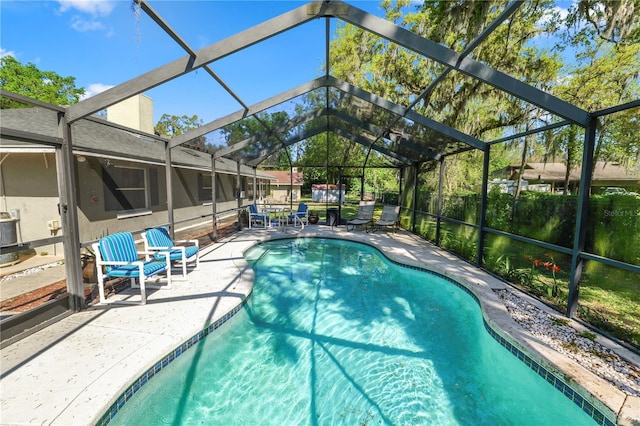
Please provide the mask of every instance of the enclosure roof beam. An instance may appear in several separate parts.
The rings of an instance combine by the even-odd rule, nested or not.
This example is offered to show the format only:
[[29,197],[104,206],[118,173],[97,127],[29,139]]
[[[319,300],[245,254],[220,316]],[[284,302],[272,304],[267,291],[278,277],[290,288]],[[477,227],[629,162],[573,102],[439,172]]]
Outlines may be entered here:
[[[330,114],[340,119],[341,120],[365,130],[382,138],[383,136],[384,129],[369,123],[365,123],[358,119],[343,113],[334,109],[329,109]],[[404,146],[408,149],[417,153],[428,157],[437,160],[441,157],[441,154],[436,153],[431,150],[418,145],[405,138]],[[375,146],[371,149],[375,149]]]
[[491,145],[508,141],[514,140],[528,135],[535,134],[549,130],[557,128],[566,126],[572,124],[569,122],[565,120],[558,122],[547,125],[537,128],[515,134],[502,138],[487,142],[487,144]]
[[583,127],[587,125],[590,113],[552,95],[475,60],[465,57],[446,47],[416,34],[397,25],[350,5],[340,2],[335,2],[332,6],[342,6],[349,9],[348,13],[343,13],[339,18],[347,22],[451,68],[488,84],[494,87],[564,118]]
[[419,124],[451,138],[467,144],[477,149],[484,151],[486,147],[484,142],[472,136],[466,134],[413,111],[406,112],[404,107],[346,82],[336,78],[330,77],[331,85],[336,88],[396,114],[401,115],[406,114],[407,118]]
[[321,77],[259,102],[249,107],[247,111],[241,110],[217,119],[189,132],[177,136],[171,139],[170,146],[174,147],[199,137],[245,118],[247,116],[251,116],[277,105],[305,94],[316,89],[327,86],[327,82],[325,77]]
[[[331,115],[348,123],[356,126],[373,134],[381,134],[383,129],[372,124],[364,122],[334,109],[328,109],[322,108],[310,112],[304,115],[290,120],[284,125],[273,131],[279,133],[284,133],[297,126],[318,118],[324,115]],[[241,150],[266,137],[265,133],[251,137],[215,152],[213,158],[220,158]],[[404,144],[406,148],[420,154],[437,160],[441,155],[430,150],[419,146],[407,140],[406,139]],[[262,161],[262,157],[267,157],[277,151],[280,147],[274,146],[261,151],[260,157],[255,157]],[[300,138],[296,137],[295,140],[286,140],[284,147],[316,135],[316,133],[311,134],[307,133]],[[379,148],[374,145],[374,149],[387,155],[389,151],[384,148]],[[326,129],[320,131],[335,131],[331,126]],[[245,160],[252,163],[256,158]]]
[[68,107],[67,112],[67,118],[69,123],[76,121],[126,99],[193,71],[208,64],[312,20],[320,15],[324,16],[323,12],[326,7],[324,3],[317,6],[317,14],[309,13],[311,9],[308,4],[302,6],[203,48],[197,51],[195,57],[187,55],[89,98]]
[[[444,135],[484,151],[485,143],[478,139],[424,116],[414,111],[406,111],[406,108],[350,84],[340,79],[333,77],[321,77],[250,106],[247,111],[240,110],[206,124],[189,132],[177,136],[171,139],[170,146],[174,147],[216,130],[245,118],[246,113],[252,115],[322,87],[333,87],[393,113],[406,116],[410,120]],[[233,151],[218,155],[217,159]]]
[[63,107],[51,104],[38,100],[4,89],[0,88],[0,97],[5,97],[24,104],[27,105],[31,105],[37,107],[41,107],[50,110],[61,112],[65,112],[65,108]]
[[[286,147],[326,132],[327,130],[323,128],[310,130],[302,134],[296,135],[286,140],[284,144]],[[275,146],[273,147],[262,150],[258,156],[250,159],[245,159],[244,164],[256,166],[273,154],[282,147],[278,146]],[[368,147],[371,142],[360,136],[355,136],[341,129],[331,129],[330,131],[336,134]],[[374,147],[373,149],[381,153],[407,164],[412,165],[416,163],[414,161],[405,157],[390,151],[382,147]]]
[[[302,116],[295,117],[295,118],[288,121],[282,126],[276,128],[273,132],[278,134],[285,133],[295,127],[327,114],[327,109],[321,108],[310,112]],[[238,151],[245,148],[250,145],[268,137],[268,133],[261,133],[233,144],[225,148],[219,150],[214,153],[214,158],[217,159]]]
[[[488,26],[484,28],[478,36],[466,45],[462,52],[459,54],[462,59],[467,56],[479,45],[503,22],[519,9],[520,5],[525,2],[522,0],[514,0],[505,7],[498,17],[491,22]],[[446,67],[405,109],[404,113],[396,118],[387,128],[385,133],[391,131],[393,126],[404,117],[406,116],[409,111],[413,110],[416,105],[433,91],[446,77],[453,69],[449,67]]]
[[415,165],[416,162],[399,154],[398,154],[383,147],[375,146],[371,147],[371,141],[361,136],[357,136],[350,133],[341,129],[334,129],[333,132],[338,135],[346,138],[364,146],[364,147],[373,149],[374,150],[409,165]]
[[[296,143],[312,137],[323,133],[327,130],[323,128],[316,129],[310,130],[302,134],[296,135],[291,138],[284,141],[285,148]],[[256,156],[245,161],[246,164],[256,166],[283,147],[279,146],[274,146],[263,150]]]
[[[177,43],[190,55],[195,58],[197,55],[195,51],[165,22],[145,0],[134,0],[147,14],[151,19],[155,22]],[[207,73],[242,106],[246,112],[247,106],[240,98],[207,64],[203,68],[207,71]]]
[[592,113],[592,117],[599,117],[605,115],[611,114],[625,110],[640,107],[640,99],[632,101],[612,107],[606,108]]

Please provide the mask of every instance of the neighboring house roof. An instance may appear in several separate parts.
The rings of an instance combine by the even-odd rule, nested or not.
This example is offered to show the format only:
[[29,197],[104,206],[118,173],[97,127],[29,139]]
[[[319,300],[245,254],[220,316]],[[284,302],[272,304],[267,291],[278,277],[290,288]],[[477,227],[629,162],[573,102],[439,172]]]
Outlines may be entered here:
[[[640,184],[640,168],[626,168],[618,163],[602,162],[597,162],[594,168],[593,175],[593,181],[638,181]],[[566,165],[562,163],[526,163],[523,175],[523,179],[530,181],[565,181]],[[571,171],[569,181],[576,181],[580,180],[581,174],[581,170],[578,168]],[[517,177],[520,166],[511,166],[512,173],[512,177]]]
[[[119,126],[115,126],[100,118],[82,119],[72,125],[72,141],[74,153],[90,156],[115,156],[129,161],[148,162],[161,165],[165,164],[165,142],[151,136],[146,136]],[[17,109],[0,109],[0,122],[4,129],[11,129],[34,136],[33,139],[38,140],[39,135],[49,138],[58,138],[57,112],[43,108],[21,108]],[[200,169],[206,171],[211,171],[211,154],[180,146],[171,149],[171,161],[174,166]],[[18,149],[23,152],[46,148],[47,146],[25,141],[24,138],[9,136],[3,134],[1,138],[0,151],[7,152]],[[217,172],[237,174],[237,164],[231,160],[223,158],[216,160],[215,166]],[[253,175],[253,168],[241,164],[241,173],[245,175]],[[271,175],[257,170],[257,177],[265,179],[274,179]]]
[[[267,173],[273,176],[277,179],[271,183],[273,184],[290,185],[293,183],[293,186],[301,186],[303,183],[303,172],[299,172],[295,171],[294,172],[286,171],[271,170]],[[292,180],[293,175],[293,182]]]
[[[338,189],[338,185],[334,184],[312,184],[312,190],[326,190],[324,189],[332,190],[336,190]],[[341,184],[342,190],[346,190],[346,184]]]

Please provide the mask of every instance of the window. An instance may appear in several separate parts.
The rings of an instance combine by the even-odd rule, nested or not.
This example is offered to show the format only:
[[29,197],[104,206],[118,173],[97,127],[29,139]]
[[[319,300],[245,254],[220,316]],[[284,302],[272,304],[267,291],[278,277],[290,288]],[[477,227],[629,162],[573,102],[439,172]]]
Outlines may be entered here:
[[222,202],[233,201],[235,198],[235,176],[227,174],[216,174],[216,202]]
[[[149,208],[149,203],[154,204],[158,204],[157,181],[157,170],[115,165],[102,168],[105,197],[105,211],[128,211],[145,210]],[[154,191],[149,191],[150,186]]]
[[206,203],[211,203],[212,199],[212,187],[211,183],[212,181],[210,173],[198,173],[198,193],[199,201]]

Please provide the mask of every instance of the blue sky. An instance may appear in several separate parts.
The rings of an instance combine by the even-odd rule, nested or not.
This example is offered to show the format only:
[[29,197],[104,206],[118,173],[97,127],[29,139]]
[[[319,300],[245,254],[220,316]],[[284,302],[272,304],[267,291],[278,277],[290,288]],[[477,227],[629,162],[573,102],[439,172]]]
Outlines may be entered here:
[[[184,51],[170,38],[142,11],[137,16],[130,1],[99,0],[43,1],[1,0],[0,5],[0,54],[13,56],[24,64],[31,62],[41,69],[76,78],[76,86],[85,88],[89,96],[154,69],[185,55]],[[324,18],[309,23],[211,64],[212,68],[246,104],[250,105],[311,80],[321,74],[324,61]],[[308,1],[182,1],[150,0],[149,4],[193,49],[197,50],[302,5]],[[206,122],[241,109],[240,105],[202,69],[145,92],[154,100],[154,123],[165,113],[176,115],[197,115]],[[378,15],[382,13],[377,1],[351,1],[355,6]]]

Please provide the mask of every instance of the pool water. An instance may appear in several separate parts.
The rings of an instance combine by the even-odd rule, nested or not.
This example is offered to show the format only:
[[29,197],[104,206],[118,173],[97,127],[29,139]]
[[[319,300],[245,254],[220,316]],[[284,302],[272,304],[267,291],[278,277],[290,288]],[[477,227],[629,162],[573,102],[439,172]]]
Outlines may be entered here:
[[326,238],[270,241],[252,248],[245,256],[255,272],[255,289],[244,309],[194,348],[186,352],[140,390],[115,416],[113,424],[300,425],[425,425],[488,424],[493,425],[566,425],[595,424],[588,415],[494,340],[485,329],[478,304],[462,289],[438,276],[393,264],[370,246]]

